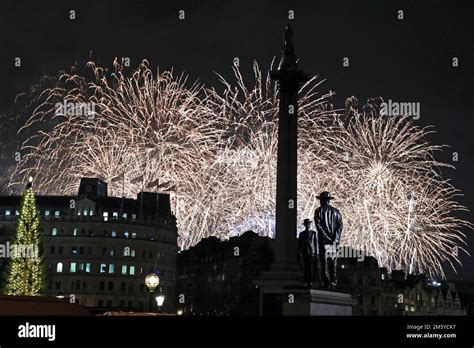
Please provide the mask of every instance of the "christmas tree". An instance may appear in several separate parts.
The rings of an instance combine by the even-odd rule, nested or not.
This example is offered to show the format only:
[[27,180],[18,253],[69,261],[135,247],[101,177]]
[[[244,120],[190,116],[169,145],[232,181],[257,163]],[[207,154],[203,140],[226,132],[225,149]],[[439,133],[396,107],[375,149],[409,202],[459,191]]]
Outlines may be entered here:
[[41,294],[45,283],[45,275],[41,250],[40,220],[35,197],[32,185],[32,178],[30,177],[22,198],[16,228],[11,243],[11,251],[6,268],[4,280],[4,293],[8,295],[20,295],[37,296]]

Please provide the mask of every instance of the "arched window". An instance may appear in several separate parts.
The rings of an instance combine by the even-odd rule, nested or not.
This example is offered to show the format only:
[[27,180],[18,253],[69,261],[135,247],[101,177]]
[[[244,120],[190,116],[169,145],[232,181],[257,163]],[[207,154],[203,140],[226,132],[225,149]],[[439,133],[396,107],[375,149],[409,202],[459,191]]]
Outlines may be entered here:
[[106,273],[106,269],[107,265],[103,263],[103,264],[100,265],[100,273]]
[[63,264],[62,262],[58,262],[57,265],[57,270],[55,270],[59,273],[61,273],[63,270]]

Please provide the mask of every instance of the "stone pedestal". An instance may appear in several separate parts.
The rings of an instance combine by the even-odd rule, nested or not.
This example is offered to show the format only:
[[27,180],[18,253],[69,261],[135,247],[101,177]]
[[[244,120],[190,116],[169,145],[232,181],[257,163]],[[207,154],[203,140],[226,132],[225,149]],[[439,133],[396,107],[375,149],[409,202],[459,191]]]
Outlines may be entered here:
[[352,316],[352,308],[356,305],[356,301],[352,299],[350,294],[336,291],[314,288],[309,289],[295,286],[285,286],[276,279],[272,280],[267,278],[259,280],[256,283],[260,290],[260,315],[308,316]]

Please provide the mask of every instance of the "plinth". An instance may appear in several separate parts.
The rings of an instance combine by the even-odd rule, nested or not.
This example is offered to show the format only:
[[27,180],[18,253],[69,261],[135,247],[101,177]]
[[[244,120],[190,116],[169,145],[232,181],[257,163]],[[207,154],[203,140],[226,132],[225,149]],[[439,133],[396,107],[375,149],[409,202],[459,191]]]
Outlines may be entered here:
[[357,302],[352,298],[350,294],[336,291],[325,290],[316,288],[304,288],[300,287],[284,286],[276,279],[272,285],[269,280],[265,280],[264,284],[260,283],[260,315],[271,316],[351,316],[353,312],[353,307]]

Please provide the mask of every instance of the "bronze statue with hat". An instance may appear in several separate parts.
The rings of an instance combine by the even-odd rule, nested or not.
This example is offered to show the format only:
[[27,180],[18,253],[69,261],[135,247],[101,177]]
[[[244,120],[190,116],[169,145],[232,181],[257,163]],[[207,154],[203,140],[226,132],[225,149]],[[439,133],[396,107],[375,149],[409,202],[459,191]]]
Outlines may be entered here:
[[343,228],[342,216],[338,209],[332,206],[329,202],[334,198],[328,191],[324,191],[317,197],[320,201],[320,206],[316,209],[314,219],[317,231],[318,247],[321,271],[321,276],[323,287],[333,289],[337,283],[336,273],[337,261],[337,250],[340,240]]

